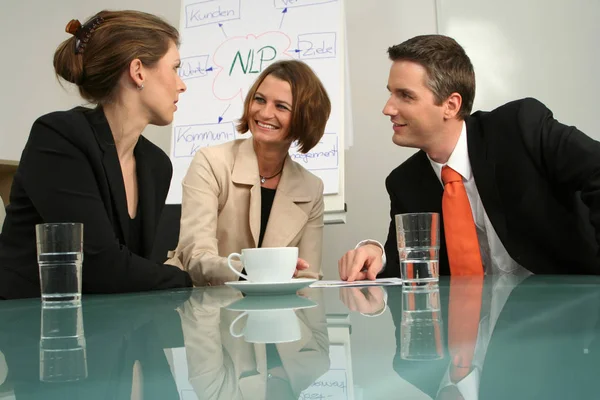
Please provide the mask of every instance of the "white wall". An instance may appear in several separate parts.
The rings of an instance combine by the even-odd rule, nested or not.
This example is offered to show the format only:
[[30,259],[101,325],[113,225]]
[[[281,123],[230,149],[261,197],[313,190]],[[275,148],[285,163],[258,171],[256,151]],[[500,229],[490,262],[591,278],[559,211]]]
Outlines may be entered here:
[[[65,25],[72,19],[78,19],[82,22],[102,9],[135,9],[160,15],[177,27],[179,16],[179,1],[149,0],[56,0],[52,1],[38,0],[2,0],[0,16],[0,47],[3,53],[0,71],[2,90],[0,97],[0,159],[18,160],[26,141],[32,124],[37,117],[49,112],[67,109],[84,103],[71,84],[65,82],[65,90],[61,87],[55,77],[52,63],[54,51],[61,42],[71,36],[65,32]],[[144,133],[149,139],[168,151],[170,128],[150,127]]]
[[534,97],[545,103],[560,121],[577,127],[596,140],[600,139],[600,120],[597,115],[600,80],[597,75],[600,70],[600,0],[514,0],[492,1],[466,0],[438,0],[442,10],[439,14],[440,32],[451,36],[464,46],[474,65],[477,82],[475,109],[490,109],[509,101],[524,97]]

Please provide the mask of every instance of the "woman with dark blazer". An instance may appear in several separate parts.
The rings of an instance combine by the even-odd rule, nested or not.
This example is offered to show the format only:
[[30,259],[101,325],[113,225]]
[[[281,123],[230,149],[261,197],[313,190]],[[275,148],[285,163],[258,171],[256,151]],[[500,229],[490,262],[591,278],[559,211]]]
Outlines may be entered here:
[[82,25],[75,19],[65,29],[74,36],[60,44],[54,55],[54,67],[57,75],[67,81],[76,84],[82,97],[97,107],[94,109],[81,107],[42,116],[34,123],[13,182],[7,214],[0,238],[0,298],[40,297],[40,289],[35,240],[35,224],[61,222],[81,222],[84,226],[84,259],[82,273],[82,293],[114,293],[185,287],[192,286],[188,273],[170,265],[149,261],[160,215],[164,205],[172,173],[170,161],[165,153],[140,134],[148,124],[163,126],[171,123],[179,95],[187,89],[176,71],[180,63],[178,51],[179,37],[176,29],[159,18],[149,14],[133,11],[102,11]]

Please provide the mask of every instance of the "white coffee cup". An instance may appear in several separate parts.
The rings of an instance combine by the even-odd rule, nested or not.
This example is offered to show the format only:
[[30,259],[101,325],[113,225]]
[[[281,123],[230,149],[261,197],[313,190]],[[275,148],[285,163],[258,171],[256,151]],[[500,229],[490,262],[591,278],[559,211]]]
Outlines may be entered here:
[[[289,282],[293,277],[296,268],[298,257],[298,247],[277,247],[275,248],[254,248],[242,249],[241,254],[237,253],[231,253],[228,257],[228,266],[235,274],[249,281],[266,283],[283,282]],[[232,258],[239,258],[247,275],[240,273],[232,264]]]
[[[259,311],[246,311],[239,315],[230,325],[230,334],[234,337],[238,338],[243,336],[245,341],[252,343],[280,343],[298,341],[301,337],[301,332],[298,318],[293,310],[263,310]],[[234,324],[247,314],[248,316],[245,328],[239,333],[234,332]]]

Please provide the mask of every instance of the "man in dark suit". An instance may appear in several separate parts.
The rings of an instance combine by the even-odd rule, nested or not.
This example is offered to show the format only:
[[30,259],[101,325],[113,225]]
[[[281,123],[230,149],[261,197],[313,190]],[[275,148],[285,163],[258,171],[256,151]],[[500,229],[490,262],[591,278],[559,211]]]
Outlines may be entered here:
[[[475,79],[473,67],[463,48],[451,38],[440,35],[416,36],[387,50],[392,63],[388,83],[390,97],[383,110],[393,124],[393,142],[401,146],[421,149],[394,170],[385,180],[391,203],[389,231],[385,247],[373,240],[363,241],[339,260],[340,277],[348,281],[400,275],[394,215],[415,212],[439,212],[444,223],[442,169],[450,168],[457,172],[467,196],[476,231],[477,241],[485,274],[508,272],[520,274],[596,274],[600,272],[598,249],[600,238],[600,144],[575,128],[561,124],[553,118],[552,112],[537,100],[529,98],[508,103],[492,111],[471,113],[475,91]],[[441,275],[450,275],[447,239],[443,222],[440,234],[439,270]]]

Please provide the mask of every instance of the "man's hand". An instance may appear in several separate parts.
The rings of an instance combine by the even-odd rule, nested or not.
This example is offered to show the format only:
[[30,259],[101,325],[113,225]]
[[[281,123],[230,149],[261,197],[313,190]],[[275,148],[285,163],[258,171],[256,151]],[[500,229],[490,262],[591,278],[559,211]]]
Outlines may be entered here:
[[344,287],[340,288],[340,300],[352,311],[356,311],[365,314],[375,314],[380,312],[385,308],[384,292],[383,288],[378,286],[371,286],[366,288],[350,287]]
[[350,282],[357,280],[375,280],[378,274],[383,268],[382,250],[379,246],[371,244],[367,244],[347,252],[338,262],[338,266],[340,279]]

